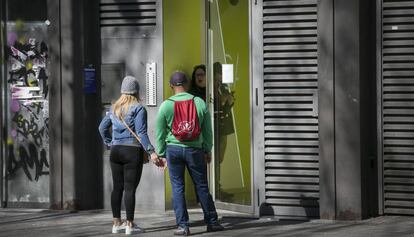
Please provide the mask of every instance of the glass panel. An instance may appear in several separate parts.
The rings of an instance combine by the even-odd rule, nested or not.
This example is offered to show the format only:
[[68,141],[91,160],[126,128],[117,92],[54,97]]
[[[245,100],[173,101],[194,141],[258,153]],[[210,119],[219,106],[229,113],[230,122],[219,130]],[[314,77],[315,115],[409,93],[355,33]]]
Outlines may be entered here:
[[[48,59],[47,28],[48,24],[45,20],[46,1],[36,1],[32,4],[27,5],[24,1],[8,1],[9,18],[7,22],[7,45],[6,50],[7,64],[6,105],[7,138],[7,202],[49,203],[49,148],[48,125],[49,116],[48,109]],[[33,14],[24,15],[28,12],[32,12]],[[33,12],[37,12],[36,17]]]
[[215,150],[215,195],[217,200],[224,202],[245,205],[251,205],[251,181],[250,158],[250,98],[249,65],[249,48],[248,1],[224,1],[212,0],[210,4],[209,17],[210,21],[212,59],[210,59],[213,74],[211,79],[213,83],[214,120]]

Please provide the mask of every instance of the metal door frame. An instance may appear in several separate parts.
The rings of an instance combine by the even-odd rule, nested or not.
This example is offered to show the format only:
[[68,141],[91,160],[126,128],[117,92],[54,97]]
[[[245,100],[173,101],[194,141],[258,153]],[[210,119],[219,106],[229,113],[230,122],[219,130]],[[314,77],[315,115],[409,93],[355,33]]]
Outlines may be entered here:
[[[265,201],[265,171],[264,134],[264,84],[263,80],[264,70],[263,61],[264,57],[263,52],[263,1],[257,1],[257,0],[250,4],[250,33],[251,37],[250,48],[250,59],[251,95],[251,110],[252,116],[251,120],[252,166],[252,182],[253,186],[252,193],[252,198],[254,213],[256,217],[260,217],[260,207]],[[252,129],[254,125],[256,129]]]
[[[1,133],[0,142],[0,207],[7,207],[7,197],[8,193],[7,184],[7,151],[6,147],[7,143],[6,131],[4,131],[7,127],[6,113],[3,108],[8,108],[6,107],[7,95],[6,91],[7,85],[7,62],[4,60],[1,65],[0,72],[1,73],[0,77],[2,78],[0,88],[0,103],[2,108],[0,111],[0,135]],[[7,1],[0,1],[0,40],[2,46],[7,41]],[[4,47],[1,47],[0,52],[0,57],[5,60],[5,56]]]
[[382,95],[383,91],[382,84],[382,63],[383,65],[382,56],[382,0],[377,0],[376,3],[376,29],[377,27],[376,43],[377,51],[376,49],[377,57],[377,61],[376,65],[377,69],[377,144],[378,182],[378,211],[379,216],[384,214],[384,187],[383,152],[383,141],[382,122],[383,124]]

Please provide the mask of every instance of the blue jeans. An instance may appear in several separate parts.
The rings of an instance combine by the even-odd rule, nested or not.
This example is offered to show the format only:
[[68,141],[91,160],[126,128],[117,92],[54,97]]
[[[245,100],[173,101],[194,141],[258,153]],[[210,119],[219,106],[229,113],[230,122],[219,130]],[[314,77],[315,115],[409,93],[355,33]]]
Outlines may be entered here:
[[186,227],[189,225],[189,218],[186,205],[185,196],[185,182],[184,180],[185,166],[188,170],[196,189],[197,193],[204,215],[204,220],[206,224],[216,224],[218,219],[216,209],[208,188],[206,165],[204,159],[204,154],[203,150],[199,148],[183,147],[171,145],[167,145],[166,154],[171,184],[172,186],[172,196],[173,206],[175,213],[177,226]]

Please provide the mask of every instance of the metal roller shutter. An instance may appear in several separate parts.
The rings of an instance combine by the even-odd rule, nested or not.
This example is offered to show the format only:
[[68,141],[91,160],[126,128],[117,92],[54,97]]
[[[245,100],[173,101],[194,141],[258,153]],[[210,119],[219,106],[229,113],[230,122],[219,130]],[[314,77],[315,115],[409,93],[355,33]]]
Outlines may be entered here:
[[145,27],[154,28],[156,25],[156,0],[100,0],[100,27],[130,27],[134,28],[141,27]]
[[414,1],[397,1],[383,0],[382,5],[382,113],[383,155],[384,189],[384,214],[403,214],[414,215]]
[[318,84],[317,71],[317,0],[263,0],[263,20],[264,34],[263,38],[264,60],[264,102],[265,136],[265,177],[266,203],[271,206],[275,215],[283,215],[315,217],[319,216],[319,159],[317,91]]

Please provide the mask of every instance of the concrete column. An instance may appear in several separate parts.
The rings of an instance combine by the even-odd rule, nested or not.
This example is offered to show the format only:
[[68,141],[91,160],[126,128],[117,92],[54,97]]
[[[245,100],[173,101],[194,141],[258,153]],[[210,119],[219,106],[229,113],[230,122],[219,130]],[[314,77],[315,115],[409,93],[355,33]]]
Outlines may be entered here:
[[62,106],[61,97],[61,60],[60,53],[61,55],[60,40],[60,1],[48,0],[48,19],[50,20],[51,24],[48,29],[49,45],[50,75],[49,86],[49,98],[51,98],[49,102],[49,112],[50,116],[49,121],[49,141],[50,149],[49,147],[50,167],[50,205],[52,209],[62,209],[62,131],[61,122],[62,114],[61,110]]
[[361,135],[360,137],[361,124],[360,105],[361,107],[360,88],[361,73],[360,62],[360,43],[359,39],[360,29],[359,0],[334,0],[334,35],[335,47],[334,52],[335,56],[334,69],[335,84],[334,88],[335,92],[335,154],[336,162],[335,166],[336,170],[336,203],[337,207],[336,214],[338,219],[361,219],[362,215],[361,190]]
[[325,219],[335,219],[336,201],[335,178],[335,150],[334,105],[334,36],[333,31],[334,27],[333,16],[333,0],[320,0],[318,3],[318,80],[319,84],[318,87],[319,129],[320,151],[319,169],[320,179],[320,218]]
[[86,95],[83,91],[84,68],[91,63],[98,72],[100,63],[99,4],[97,0],[90,1],[74,0],[63,0],[59,1],[50,1],[49,8],[54,31],[51,35],[51,50],[52,72],[50,102],[51,135],[50,140],[51,148],[51,208],[76,209],[83,209],[102,208],[102,162],[99,149],[97,149],[97,131],[99,112],[98,102],[99,94],[90,94]]
[[[375,57],[366,56],[372,54],[370,44],[375,44],[375,34],[370,34],[369,25],[373,5],[370,1],[348,0],[320,0],[319,5],[319,18],[318,22],[319,36],[319,97],[320,121],[320,210],[321,218],[328,219],[355,220],[367,217],[369,197],[366,191],[369,180],[368,175],[370,170],[369,157],[375,156],[375,136],[375,129],[371,129],[376,122],[375,117],[375,110],[370,114],[370,105],[375,104],[375,65],[369,62],[375,62]],[[376,186],[375,182],[370,185]]]

